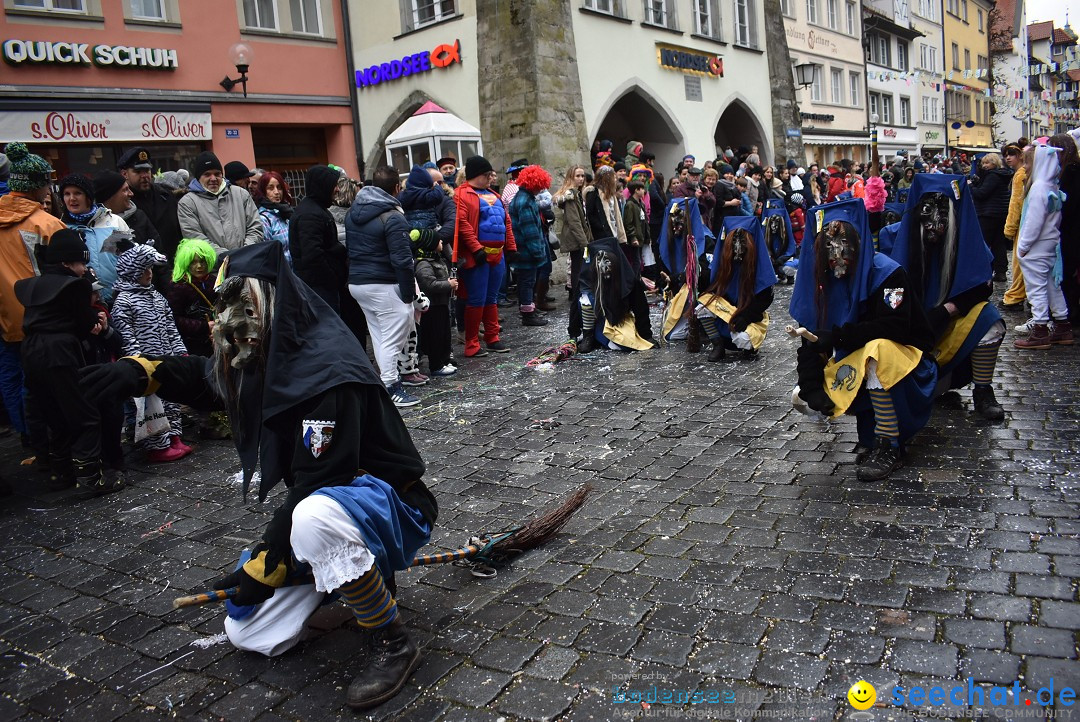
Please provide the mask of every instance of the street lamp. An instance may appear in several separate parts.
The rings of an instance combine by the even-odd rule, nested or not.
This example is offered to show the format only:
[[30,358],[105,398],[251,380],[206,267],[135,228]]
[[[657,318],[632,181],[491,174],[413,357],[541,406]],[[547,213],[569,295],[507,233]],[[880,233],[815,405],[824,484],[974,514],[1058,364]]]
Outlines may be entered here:
[[246,86],[248,79],[247,73],[251,62],[254,56],[254,50],[248,45],[244,43],[235,43],[228,49],[227,53],[230,60],[235,66],[237,71],[241,76],[236,79],[231,79],[227,74],[220,84],[226,91],[231,91],[233,87],[238,84],[242,85],[244,97],[247,98],[247,91]]
[[794,66],[796,84],[803,88],[812,85],[815,81],[817,69],[817,65],[813,63],[803,63]]

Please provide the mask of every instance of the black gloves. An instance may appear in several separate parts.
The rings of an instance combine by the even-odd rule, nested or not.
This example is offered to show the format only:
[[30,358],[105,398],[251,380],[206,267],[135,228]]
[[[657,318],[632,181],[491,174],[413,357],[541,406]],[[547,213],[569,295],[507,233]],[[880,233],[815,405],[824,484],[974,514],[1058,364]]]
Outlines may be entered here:
[[140,364],[130,359],[123,358],[115,362],[88,366],[81,370],[81,383],[84,394],[88,401],[95,404],[105,400],[121,401],[130,397],[142,395],[147,388],[148,380],[145,370]]
[[261,603],[272,596],[276,587],[284,585],[288,572],[285,562],[277,561],[272,569],[267,569],[267,564],[269,551],[265,543],[260,543],[253,549],[250,559],[240,568],[215,582],[213,588],[218,590],[236,587],[237,591],[232,600],[236,605],[245,606]]
[[809,346],[816,352],[822,354],[831,354],[833,350],[839,342],[839,332],[835,327],[831,330],[823,330],[815,332],[819,340],[812,342],[808,342]]
[[508,263],[512,264],[517,262],[521,259],[521,255],[517,250],[512,251],[507,250],[505,253]]
[[482,265],[487,263],[487,259],[488,255],[482,247],[481,249],[473,253],[473,257],[477,265]]
[[259,581],[247,574],[241,567],[228,575],[214,582],[212,589],[219,590],[238,588],[236,593],[231,600],[238,606],[246,606],[258,604],[270,598],[275,593],[275,588]]
[[829,415],[835,407],[824,388],[824,377],[825,359],[809,344],[800,346],[798,350],[798,363],[797,368],[799,388],[799,395],[811,409]]
[[749,324],[744,315],[738,314],[734,314],[731,318],[729,324],[729,328],[732,333],[740,333],[745,331]]

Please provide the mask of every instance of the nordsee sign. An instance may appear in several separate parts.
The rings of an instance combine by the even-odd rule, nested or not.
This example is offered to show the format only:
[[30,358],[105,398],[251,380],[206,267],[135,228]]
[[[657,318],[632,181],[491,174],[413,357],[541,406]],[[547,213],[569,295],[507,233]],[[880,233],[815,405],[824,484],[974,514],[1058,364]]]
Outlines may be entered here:
[[356,87],[368,87],[410,76],[428,72],[436,68],[445,68],[454,63],[461,63],[459,39],[450,44],[443,44],[428,52],[417,53],[372,66],[355,72]]
[[657,44],[657,53],[659,66],[683,72],[716,78],[723,77],[723,61],[722,57],[705,53],[691,49],[663,44]]
[[175,69],[179,66],[176,49],[142,47],[66,42],[32,41],[9,39],[3,43],[3,59],[12,66],[47,64],[88,66],[92,64],[100,67],[119,68]]

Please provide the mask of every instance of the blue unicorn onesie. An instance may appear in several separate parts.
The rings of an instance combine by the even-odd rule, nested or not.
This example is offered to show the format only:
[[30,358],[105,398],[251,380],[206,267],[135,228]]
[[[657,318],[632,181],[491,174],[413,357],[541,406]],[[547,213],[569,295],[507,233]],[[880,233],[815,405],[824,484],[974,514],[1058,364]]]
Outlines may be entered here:
[[715,362],[727,359],[726,350],[741,349],[751,356],[757,352],[764,340],[770,320],[767,311],[773,300],[773,286],[777,280],[768,252],[760,220],[754,217],[735,216],[725,218],[709,268],[710,287],[698,299],[700,305],[694,311],[714,346],[708,359]]
[[765,241],[776,277],[785,279],[788,285],[793,284],[798,265],[798,259],[796,255],[796,244],[789,213],[784,200],[774,198],[766,199],[761,215]]
[[845,413],[855,414],[860,445],[871,450],[859,461],[858,478],[866,482],[884,479],[901,464],[901,445],[928,422],[938,369],[928,355],[930,332],[922,307],[912,297],[907,276],[901,265],[874,250],[866,209],[862,199],[852,199],[819,206],[810,216],[801,249],[800,267],[789,309],[791,316],[817,339],[803,343],[798,352],[798,390],[792,401],[800,399],[811,408],[835,418]]
[[984,240],[967,180],[964,176],[943,174],[915,174],[901,222],[882,230],[880,241],[881,249],[906,270],[913,293],[926,313],[933,335],[933,355],[939,367],[938,393],[974,382],[973,400],[976,411],[988,420],[1004,419],[1004,411],[997,401],[991,384],[1000,346],[1004,337],[1005,325],[996,307],[988,302],[992,292],[992,254]]

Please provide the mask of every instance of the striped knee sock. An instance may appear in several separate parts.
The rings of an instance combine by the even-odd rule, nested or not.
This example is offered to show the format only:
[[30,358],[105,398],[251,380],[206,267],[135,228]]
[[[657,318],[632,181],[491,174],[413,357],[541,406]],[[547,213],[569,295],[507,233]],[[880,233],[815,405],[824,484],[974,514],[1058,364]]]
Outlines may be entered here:
[[591,335],[594,331],[596,322],[594,309],[592,305],[585,304],[581,304],[582,326],[587,335]]
[[868,389],[874,411],[875,429],[874,434],[879,437],[887,437],[894,440],[898,439],[899,434],[898,427],[898,422],[894,405],[888,391],[881,389]]
[[971,358],[972,376],[975,386],[990,386],[991,384],[998,356],[998,351],[1001,345],[1000,340],[998,343],[978,346],[972,351]]
[[357,579],[341,586],[337,589],[344,603],[352,609],[359,626],[370,629],[387,626],[397,618],[398,613],[396,603],[386,586],[380,573],[375,566]]
[[708,337],[712,341],[716,341],[720,338],[720,334],[716,318],[712,316],[707,316],[709,317],[699,319]]

